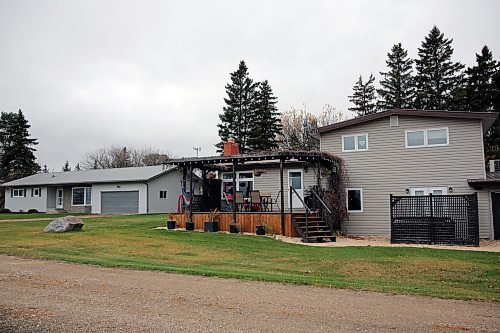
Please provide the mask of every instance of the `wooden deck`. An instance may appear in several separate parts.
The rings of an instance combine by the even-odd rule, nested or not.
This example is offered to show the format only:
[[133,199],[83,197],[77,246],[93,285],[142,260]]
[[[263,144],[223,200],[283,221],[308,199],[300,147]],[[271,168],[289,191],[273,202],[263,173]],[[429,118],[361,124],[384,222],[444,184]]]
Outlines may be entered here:
[[[265,212],[261,213],[251,212],[238,212],[236,215],[236,222],[241,232],[250,233],[255,233],[256,227],[258,225],[265,224],[272,229],[274,234],[282,234],[281,227],[281,212]],[[233,212],[222,212],[218,214],[219,230],[222,231],[229,231],[229,226],[232,222],[233,216]],[[204,222],[209,221],[210,212],[193,212],[193,222],[195,222],[195,229],[204,229]],[[285,235],[291,237],[300,237],[294,226],[292,225],[290,213],[285,213]],[[187,215],[180,213],[173,213],[170,217],[177,221],[177,227],[181,228],[185,228],[185,224],[187,217]]]

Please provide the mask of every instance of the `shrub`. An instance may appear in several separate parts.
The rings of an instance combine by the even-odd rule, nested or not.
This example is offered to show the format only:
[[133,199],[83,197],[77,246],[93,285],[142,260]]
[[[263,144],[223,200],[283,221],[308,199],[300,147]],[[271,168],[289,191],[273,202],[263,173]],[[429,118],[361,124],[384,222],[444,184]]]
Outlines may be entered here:
[[30,209],[29,208],[28,213],[32,214],[33,213],[38,213],[38,210],[36,209]]
[[11,210],[7,208],[4,208],[0,210],[0,213],[11,213]]

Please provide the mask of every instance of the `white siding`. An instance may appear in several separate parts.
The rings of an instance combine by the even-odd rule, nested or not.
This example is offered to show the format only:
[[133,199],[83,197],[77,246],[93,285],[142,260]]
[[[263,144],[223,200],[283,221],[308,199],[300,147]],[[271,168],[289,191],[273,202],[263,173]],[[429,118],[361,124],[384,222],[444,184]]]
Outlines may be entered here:
[[[485,178],[484,158],[482,144],[482,128],[479,120],[463,119],[446,119],[403,116],[399,115],[399,126],[391,128],[389,117],[362,124],[327,132],[321,135],[321,150],[340,156],[345,160],[349,178],[348,187],[363,188],[363,213],[350,213],[349,221],[344,222],[345,230],[351,234],[376,235],[390,235],[390,217],[389,194],[406,195],[405,189],[412,187],[423,187],[444,186],[453,188],[453,194],[471,193],[475,190],[468,186],[467,179]],[[447,127],[449,132],[449,142],[447,146],[415,148],[405,148],[405,130]],[[479,202],[480,236],[486,238],[491,236],[490,199],[488,191],[478,191]],[[341,136],[357,133],[369,133],[368,151],[342,152]]]
[[47,187],[41,187],[41,197],[31,197],[31,191],[33,187],[18,187],[19,189],[24,188],[26,192],[26,197],[11,197],[11,188],[6,188],[5,195],[5,208],[9,209],[13,212],[19,212],[21,211],[26,212],[30,209],[35,209],[40,212],[46,212],[47,206]]
[[[180,182],[182,179],[182,172],[176,170],[154,179],[148,182],[149,198],[149,213],[160,213],[175,212],[177,209],[177,201],[180,194]],[[167,199],[159,199],[159,190],[166,190],[168,195]]]

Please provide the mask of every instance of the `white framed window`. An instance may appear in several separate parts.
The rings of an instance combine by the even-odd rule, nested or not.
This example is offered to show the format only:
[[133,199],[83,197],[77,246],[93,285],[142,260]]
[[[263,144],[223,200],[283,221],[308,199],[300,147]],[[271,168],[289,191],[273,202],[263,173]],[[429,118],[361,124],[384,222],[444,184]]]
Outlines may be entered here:
[[422,196],[431,194],[436,195],[447,195],[448,193],[448,187],[440,186],[438,187],[416,187],[410,188],[410,195],[413,196]]
[[347,208],[348,212],[363,212],[363,192],[361,188],[350,188],[346,189],[346,194]]
[[32,188],[31,191],[31,196],[34,197],[41,197],[41,188]]
[[[254,175],[253,171],[240,171],[236,173],[236,191],[242,191],[245,197],[249,197],[250,193],[253,189],[254,179]],[[232,173],[222,173],[222,191],[231,197],[232,197],[233,182],[232,179]]]
[[425,129],[413,130],[409,130],[405,131],[405,144],[406,148],[432,147],[435,146],[443,146],[448,145],[449,141],[449,137],[448,128],[444,128]]
[[12,197],[18,198],[19,197],[25,197],[25,189],[12,189]]
[[72,206],[86,206],[91,205],[91,187],[74,187],[76,188],[72,188]]
[[166,190],[160,190],[159,193],[159,198],[162,199],[168,199],[168,191]]
[[345,135],[342,136],[342,151],[344,152],[357,151],[364,151],[368,150],[368,135],[366,132],[365,134],[361,134]]

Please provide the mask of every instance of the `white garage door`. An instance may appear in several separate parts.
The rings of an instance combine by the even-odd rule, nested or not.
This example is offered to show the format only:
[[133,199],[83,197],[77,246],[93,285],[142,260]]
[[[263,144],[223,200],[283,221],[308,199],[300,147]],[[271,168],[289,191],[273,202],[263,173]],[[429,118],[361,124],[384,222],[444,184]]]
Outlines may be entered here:
[[137,214],[139,211],[139,191],[113,191],[111,192],[101,192],[101,213],[131,214]]

